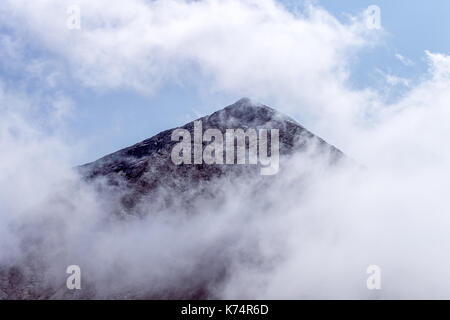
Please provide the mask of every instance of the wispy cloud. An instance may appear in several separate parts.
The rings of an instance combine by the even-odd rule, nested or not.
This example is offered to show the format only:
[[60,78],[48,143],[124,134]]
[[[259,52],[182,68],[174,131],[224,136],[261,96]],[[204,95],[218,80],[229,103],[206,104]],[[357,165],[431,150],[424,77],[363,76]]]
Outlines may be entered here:
[[406,66],[410,66],[414,65],[414,62],[411,60],[398,53],[396,53],[395,56],[400,62]]

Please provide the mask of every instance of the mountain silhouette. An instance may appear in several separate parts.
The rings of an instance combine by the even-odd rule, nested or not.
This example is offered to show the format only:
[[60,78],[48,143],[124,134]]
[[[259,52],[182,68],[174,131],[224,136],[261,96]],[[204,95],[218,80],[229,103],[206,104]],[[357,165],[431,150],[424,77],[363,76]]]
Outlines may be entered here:
[[[247,165],[207,164],[189,164],[175,165],[171,160],[171,150],[177,142],[171,139],[172,131],[178,128],[174,128],[162,132],[150,138],[131,146],[105,156],[98,160],[79,167],[82,176],[88,181],[94,181],[98,179],[106,179],[112,193],[117,192],[117,196],[121,199],[121,205],[126,210],[133,209],[138,202],[144,198],[157,199],[167,205],[174,200],[157,192],[162,188],[172,190],[182,194],[190,193],[181,200],[189,202],[193,199],[208,192],[208,183],[226,175],[228,179],[248,179],[259,176],[259,166]],[[290,155],[306,150],[312,144],[319,147],[317,151],[327,155],[331,164],[345,158],[343,153],[306,129],[293,119],[267,106],[254,102],[247,98],[242,98],[233,104],[211,114],[188,123],[180,127],[189,131],[193,140],[194,128],[194,121],[202,121],[203,131],[210,129],[219,129],[224,135],[227,129],[279,129],[279,136],[280,170],[283,170],[283,159]],[[274,177],[265,177],[269,180]]]

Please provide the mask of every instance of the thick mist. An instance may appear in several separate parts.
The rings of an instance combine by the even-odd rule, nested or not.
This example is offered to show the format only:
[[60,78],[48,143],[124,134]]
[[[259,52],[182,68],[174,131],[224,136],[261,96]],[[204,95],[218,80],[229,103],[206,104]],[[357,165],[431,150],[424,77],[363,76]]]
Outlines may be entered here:
[[[449,182],[436,166],[425,167],[406,175],[402,172],[365,168],[350,161],[330,167],[326,155],[308,152],[282,159],[280,173],[273,179],[264,181],[245,178],[240,183],[231,185],[224,179],[215,181],[213,186],[218,199],[198,199],[193,213],[187,214],[182,205],[156,212],[151,202],[141,202],[138,215],[116,216],[112,207],[114,201],[79,179],[69,168],[47,185],[45,174],[31,166],[23,168],[23,182],[16,178],[7,184],[11,193],[23,191],[23,186],[34,182],[41,192],[28,206],[18,206],[16,197],[2,201],[7,210],[2,211],[2,266],[20,266],[26,280],[33,279],[33,293],[44,296],[47,291],[56,292],[48,298],[74,298],[65,287],[65,268],[72,264],[80,265],[82,272],[82,290],[77,294],[90,298],[170,298],[182,296],[194,297],[259,299],[268,298],[355,298],[359,299],[382,298],[432,298],[449,296],[448,274],[449,262],[445,257],[448,238],[447,200],[444,194]],[[382,290],[374,293],[366,288],[366,268],[373,264],[380,265],[382,272]],[[184,197],[175,193],[172,197]]]
[[[0,64],[11,63],[12,71],[21,70],[40,84],[35,90],[0,79],[0,298],[174,298],[178,297],[246,299],[283,298],[367,299],[450,298],[450,203],[448,198],[450,165],[449,124],[450,56],[425,51],[430,70],[408,86],[393,102],[376,88],[356,89],[349,83],[350,63],[360,49],[375,45],[379,36],[366,29],[359,16],[344,25],[318,5],[308,5],[306,10],[294,15],[273,1],[133,1],[125,8],[118,2],[104,2],[89,8],[89,1],[79,1],[85,13],[82,33],[71,39],[65,26],[65,3],[58,1],[35,2],[9,1],[0,10],[1,24],[15,32],[16,38],[5,34],[0,39],[3,47]],[[311,151],[280,160],[280,172],[270,179],[245,177],[232,183],[225,179],[211,183],[216,198],[196,199],[187,215],[182,195],[164,188],[158,191],[180,201],[163,210],[156,199],[142,202],[131,214],[117,215],[118,200],[101,180],[88,185],[73,168],[88,141],[76,143],[68,139],[65,117],[78,108],[66,90],[72,83],[101,92],[123,90],[151,94],[170,81],[193,84],[201,92],[217,91],[228,96],[248,96],[306,122],[306,127],[343,151],[351,160],[330,167],[327,155]],[[66,267],[76,263],[82,270],[82,291],[67,292]],[[378,265],[381,269],[381,290],[367,290],[367,266]],[[39,44],[46,49],[30,66],[24,54]]]

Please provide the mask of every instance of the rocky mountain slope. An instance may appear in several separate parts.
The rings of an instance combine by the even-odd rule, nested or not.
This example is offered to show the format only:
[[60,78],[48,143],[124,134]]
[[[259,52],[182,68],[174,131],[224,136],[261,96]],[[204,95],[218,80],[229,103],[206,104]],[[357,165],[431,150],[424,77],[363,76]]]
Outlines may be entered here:
[[[210,187],[207,182],[212,181],[225,175],[230,179],[241,179],[245,176],[256,178],[259,174],[259,166],[250,165],[204,164],[189,164],[175,165],[171,160],[171,151],[176,142],[171,141],[171,134],[175,128],[160,133],[139,143],[106,156],[94,162],[84,165],[79,168],[83,176],[89,181],[94,181],[100,179],[106,179],[112,193],[116,191],[120,193],[121,207],[126,211],[134,208],[138,202],[144,198],[151,198],[158,201],[163,205],[168,205],[173,201],[172,197],[166,198],[159,190],[169,190],[188,195],[181,200],[189,202],[198,196],[207,194]],[[247,98],[243,98],[238,101],[210,115],[197,119],[202,121],[203,131],[213,128],[219,129],[224,135],[227,129],[278,129],[280,145],[280,169],[283,170],[283,159],[307,148],[313,144],[319,147],[317,151],[326,153],[332,163],[343,158],[343,153],[339,150],[313,134],[291,118],[267,106],[253,102]],[[194,121],[180,127],[189,131],[193,140],[194,130]],[[275,177],[265,177],[264,181]]]

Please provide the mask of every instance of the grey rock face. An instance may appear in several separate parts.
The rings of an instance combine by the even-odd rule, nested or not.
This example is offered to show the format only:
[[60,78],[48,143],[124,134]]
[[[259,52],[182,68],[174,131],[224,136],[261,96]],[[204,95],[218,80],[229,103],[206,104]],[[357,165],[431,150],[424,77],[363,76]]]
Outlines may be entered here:
[[[106,156],[96,161],[79,167],[81,174],[89,181],[94,181],[99,178],[108,180],[108,184],[127,191],[120,196],[121,204],[125,210],[133,209],[141,199],[151,197],[167,205],[172,202],[172,198],[166,198],[157,190],[164,189],[169,189],[181,194],[190,193],[182,200],[188,202],[198,196],[207,194],[209,189],[208,182],[226,175],[231,180],[245,176],[257,177],[259,173],[259,167],[254,165],[222,165],[190,164],[174,165],[171,160],[171,151],[176,142],[171,141],[171,133],[175,128],[160,133],[139,143]],[[269,107],[253,102],[249,98],[245,98],[210,115],[197,119],[202,121],[203,131],[210,129],[219,129],[224,135],[227,129],[279,129],[280,153],[281,159],[280,167],[283,171],[283,158],[305,149],[313,143],[329,155],[331,163],[343,158],[343,153],[339,150],[313,134],[291,118]],[[180,127],[190,132],[193,140],[194,130],[194,121]],[[272,179],[268,176],[265,180]]]

